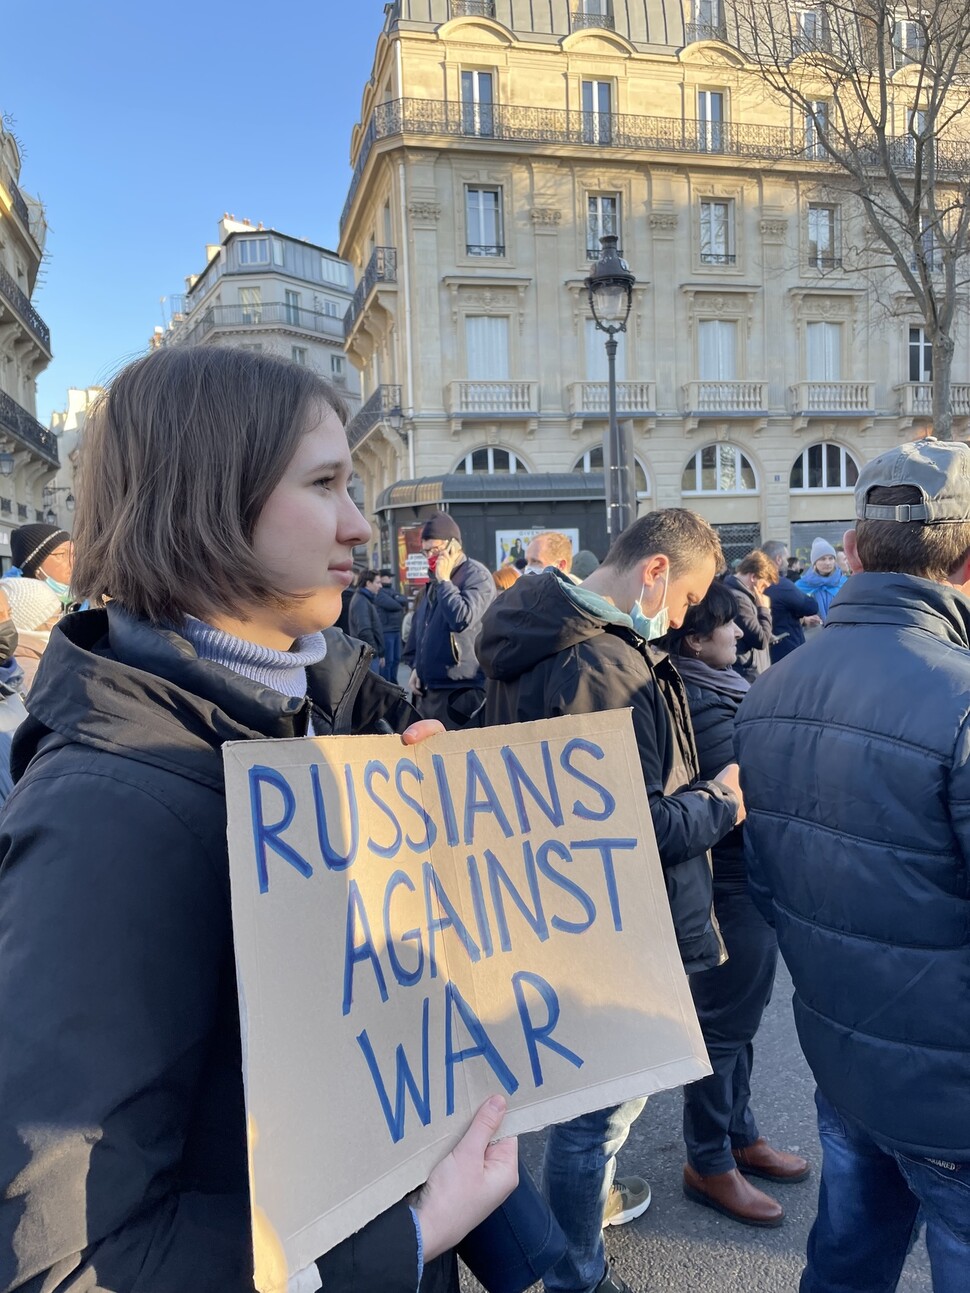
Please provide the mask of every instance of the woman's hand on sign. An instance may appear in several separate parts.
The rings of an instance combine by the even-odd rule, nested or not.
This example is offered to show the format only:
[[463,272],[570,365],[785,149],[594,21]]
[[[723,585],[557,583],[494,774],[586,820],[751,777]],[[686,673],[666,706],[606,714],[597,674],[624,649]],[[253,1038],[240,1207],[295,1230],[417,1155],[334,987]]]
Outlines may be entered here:
[[420,1220],[425,1262],[429,1261],[452,1248],[497,1208],[518,1185],[518,1156],[517,1139],[512,1137],[491,1143],[499,1130],[507,1108],[505,1098],[494,1095],[481,1106],[466,1133],[447,1157],[433,1169],[414,1206]]
[[402,734],[402,740],[405,745],[414,745],[433,736],[444,733],[446,729],[440,721],[435,719],[422,719],[410,725]]

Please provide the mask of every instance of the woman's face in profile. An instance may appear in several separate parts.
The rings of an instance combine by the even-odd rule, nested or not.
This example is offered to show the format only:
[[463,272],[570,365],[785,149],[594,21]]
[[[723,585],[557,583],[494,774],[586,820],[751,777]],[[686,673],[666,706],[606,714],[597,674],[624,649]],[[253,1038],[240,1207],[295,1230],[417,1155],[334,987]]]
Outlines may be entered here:
[[352,548],[371,541],[371,528],[348,494],[352,465],[345,433],[339,418],[325,403],[319,402],[308,419],[308,429],[280,480],[264,507],[255,529],[253,547],[260,564],[281,592],[310,594],[280,614],[280,630],[295,637],[331,626],[341,613],[341,593],[353,580]]

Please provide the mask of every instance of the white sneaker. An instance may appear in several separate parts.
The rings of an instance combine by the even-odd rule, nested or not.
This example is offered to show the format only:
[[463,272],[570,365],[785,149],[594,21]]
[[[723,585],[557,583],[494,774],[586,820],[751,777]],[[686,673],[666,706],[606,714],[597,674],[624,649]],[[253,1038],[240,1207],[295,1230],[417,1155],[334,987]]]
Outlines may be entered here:
[[651,1187],[644,1179],[637,1177],[616,1178],[612,1184],[605,1208],[603,1227],[623,1225],[639,1217],[649,1208],[651,1201]]

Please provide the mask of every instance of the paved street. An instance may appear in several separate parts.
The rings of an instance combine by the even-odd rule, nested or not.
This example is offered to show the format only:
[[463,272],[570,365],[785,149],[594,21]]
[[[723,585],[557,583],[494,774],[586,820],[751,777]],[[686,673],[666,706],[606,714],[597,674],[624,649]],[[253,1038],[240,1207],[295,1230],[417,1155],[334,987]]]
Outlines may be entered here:
[[[793,1293],[797,1288],[807,1236],[816,1209],[817,1179],[776,1190],[787,1211],[786,1223],[778,1230],[758,1230],[742,1226],[685,1200],[682,1193],[681,1097],[678,1090],[658,1096],[648,1104],[620,1157],[620,1170],[645,1175],[653,1186],[653,1202],[647,1213],[635,1223],[607,1232],[607,1250],[616,1260],[619,1272],[638,1293]],[[762,1131],[779,1147],[803,1152],[817,1164],[819,1157],[810,1074],[798,1048],[790,1006],[791,984],[782,966],[772,1002],[756,1043],[756,1065],[753,1082],[754,1105]],[[899,1287],[900,1293],[930,1293],[931,1285],[925,1247],[921,1239],[910,1257]],[[537,1170],[544,1135],[539,1133],[527,1138],[526,1154],[531,1168]],[[471,1292],[481,1287],[468,1277],[462,1287]]]

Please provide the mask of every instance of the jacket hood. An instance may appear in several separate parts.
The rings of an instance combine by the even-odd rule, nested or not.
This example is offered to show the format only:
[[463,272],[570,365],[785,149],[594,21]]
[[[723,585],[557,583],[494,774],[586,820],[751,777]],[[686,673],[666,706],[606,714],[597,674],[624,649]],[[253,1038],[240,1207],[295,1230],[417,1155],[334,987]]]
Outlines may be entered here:
[[849,579],[833,601],[828,613],[827,625],[880,624],[919,628],[964,648],[970,647],[970,599],[953,586],[913,576],[896,573],[862,572]]
[[611,625],[620,625],[633,633],[630,618],[597,595],[571,582],[552,567],[533,578],[521,578],[497,598],[485,614],[477,647],[479,662],[486,677],[499,681],[508,681],[535,667],[538,663],[569,648],[601,634]]
[[[307,699],[287,697],[198,657],[192,645],[174,631],[158,629],[112,605],[107,610],[85,611],[66,617],[52,631],[27,702],[29,716],[14,738],[11,767],[17,781],[34,755],[58,744],[77,743],[172,771],[221,790],[223,783],[221,746],[227,741],[265,737],[292,737],[304,734],[310,710]],[[328,692],[337,674],[345,691],[348,670],[332,668],[343,658],[350,669],[373,653],[336,630],[327,630],[327,660],[307,672],[313,702],[333,713],[342,697]]]

